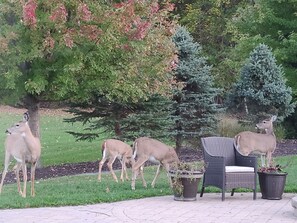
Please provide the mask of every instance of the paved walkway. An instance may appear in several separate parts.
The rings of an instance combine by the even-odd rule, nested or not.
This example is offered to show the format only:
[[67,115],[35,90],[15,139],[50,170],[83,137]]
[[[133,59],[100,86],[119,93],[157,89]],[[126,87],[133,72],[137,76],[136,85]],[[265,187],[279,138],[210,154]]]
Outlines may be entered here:
[[297,217],[294,212],[291,202],[291,198],[297,195],[292,194],[284,194],[282,200],[267,200],[261,199],[258,193],[258,200],[252,200],[252,193],[237,193],[232,197],[226,193],[226,199],[223,203],[219,194],[211,194],[205,193],[202,199],[197,195],[197,201],[186,202],[174,201],[172,196],[157,197],[111,203],[107,203],[83,206],[72,206],[52,208],[38,208],[22,209],[0,210],[0,222],[7,223],[49,223],[73,223],[94,222],[102,223],[137,222],[160,223],[164,222],[173,223],[198,223],[196,222],[208,223],[297,223]]

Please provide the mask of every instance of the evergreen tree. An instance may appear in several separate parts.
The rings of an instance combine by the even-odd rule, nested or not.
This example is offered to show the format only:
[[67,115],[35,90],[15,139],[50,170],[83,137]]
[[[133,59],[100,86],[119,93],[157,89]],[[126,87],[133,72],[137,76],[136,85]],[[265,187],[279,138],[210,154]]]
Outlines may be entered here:
[[286,82],[282,67],[276,64],[276,59],[267,45],[263,44],[259,44],[251,53],[247,63],[242,67],[239,81],[235,83],[229,98],[231,107],[234,108],[244,109],[247,115],[253,116],[277,114],[280,119],[281,120],[294,112],[295,103],[292,103],[292,92],[291,88],[286,86]]
[[213,85],[213,79],[211,75],[211,66],[207,65],[206,58],[202,56],[202,48],[198,43],[194,42],[188,31],[183,27],[179,27],[173,37],[173,41],[178,49],[178,58],[179,62],[176,71],[176,81],[184,84],[182,89],[175,92],[174,99],[174,112],[173,116],[175,121],[174,133],[176,141],[176,149],[179,150],[181,148],[183,141],[191,142],[196,141],[202,136],[214,134],[217,122],[216,116],[219,109],[214,100],[216,95],[218,94],[218,90]]
[[139,101],[136,103],[131,102],[127,103],[112,101],[108,100],[105,96],[93,94],[93,100],[88,103],[78,103],[72,104],[69,111],[75,116],[64,120],[67,122],[81,122],[86,126],[83,132],[68,132],[73,135],[79,140],[90,140],[110,134],[112,138],[115,138],[126,141],[132,141],[141,136],[146,136],[161,139],[169,136],[168,130],[172,123],[170,117],[171,99],[158,95],[152,95],[146,100]]

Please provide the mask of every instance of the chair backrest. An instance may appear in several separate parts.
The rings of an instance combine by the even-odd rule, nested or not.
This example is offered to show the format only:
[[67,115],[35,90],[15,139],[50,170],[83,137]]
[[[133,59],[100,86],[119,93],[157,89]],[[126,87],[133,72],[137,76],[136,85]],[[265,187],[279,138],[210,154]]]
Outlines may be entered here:
[[206,137],[201,139],[204,151],[204,155],[206,151],[209,155],[216,156],[221,156],[226,158],[226,165],[235,165],[235,155],[234,144],[234,140],[233,138],[223,137]]

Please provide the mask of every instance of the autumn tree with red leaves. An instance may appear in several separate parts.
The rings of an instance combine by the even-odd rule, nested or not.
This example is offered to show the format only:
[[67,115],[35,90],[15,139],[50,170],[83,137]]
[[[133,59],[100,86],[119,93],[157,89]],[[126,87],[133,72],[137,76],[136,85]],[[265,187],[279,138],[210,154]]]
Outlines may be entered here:
[[31,117],[31,127],[35,134],[39,135],[39,103],[43,101],[63,100],[88,102],[90,95],[94,92],[104,95],[111,100],[126,101],[137,101],[155,93],[166,95],[170,91],[173,81],[169,71],[172,69],[175,49],[171,39],[176,23],[168,18],[174,6],[165,0],[160,6],[157,0],[130,0],[114,4],[109,1],[98,1],[54,0],[50,1],[36,0],[2,0],[0,4],[0,82],[1,100],[12,103],[21,101],[28,110]]

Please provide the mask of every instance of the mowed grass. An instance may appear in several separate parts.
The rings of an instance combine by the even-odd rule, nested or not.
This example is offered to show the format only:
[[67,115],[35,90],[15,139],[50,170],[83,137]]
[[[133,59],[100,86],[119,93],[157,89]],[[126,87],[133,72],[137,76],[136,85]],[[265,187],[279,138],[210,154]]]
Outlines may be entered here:
[[[108,136],[103,136],[99,139],[90,142],[88,141],[76,141],[74,137],[66,131],[82,131],[84,127],[82,124],[78,123],[73,124],[64,122],[63,119],[67,114],[64,115],[44,114],[41,113],[40,118],[40,129],[42,149],[41,160],[41,166],[57,165],[65,163],[74,163],[91,161],[95,161],[101,158],[101,142]],[[18,112],[8,113],[0,113],[0,146],[1,144],[3,149],[0,153],[0,164],[2,164],[4,160],[4,143],[6,135],[5,130],[13,124],[21,120],[22,120],[22,109]]]
[[[37,180],[35,185],[36,197],[30,197],[30,181],[27,185],[27,198],[23,198],[18,194],[16,184],[5,184],[0,199],[0,209],[15,208],[44,207],[54,206],[77,205],[91,204],[117,201],[172,194],[166,174],[162,171],[158,180],[157,180],[155,188],[151,188],[150,184],[152,181],[156,170],[156,166],[146,167],[144,171],[146,181],[147,179],[148,188],[143,188],[140,179],[137,179],[136,190],[132,191],[130,181],[115,183],[109,173],[103,174],[101,183],[97,181],[97,174],[89,174],[74,176],[61,177],[44,180]],[[102,136],[102,138],[91,142],[85,141],[75,141],[75,138],[65,131],[81,131],[84,127],[80,124],[71,124],[63,122],[64,115],[41,114],[41,120],[40,124],[42,148],[41,162],[41,166],[58,165],[65,163],[75,163],[93,161],[101,159],[101,141],[109,136]],[[296,175],[297,169],[297,156],[288,156],[284,157],[279,157],[274,160],[282,165],[290,164],[285,170],[288,172],[287,181],[285,188],[285,192],[297,193],[297,179]],[[17,113],[3,112],[0,115],[1,120],[0,127],[0,143],[2,142],[2,152],[0,152],[0,171],[2,172],[4,164],[4,150],[5,130],[14,123],[22,119],[23,110]],[[205,192],[220,192],[220,190],[211,187],[207,187]],[[118,178],[121,172],[116,171]],[[131,170],[129,169],[129,174],[131,178]],[[201,183],[200,181],[199,192],[201,188]],[[243,189],[239,192],[247,191]]]
[[[18,194],[16,184],[4,184],[2,192],[0,196],[0,209],[9,208],[43,207],[50,206],[79,205],[118,201],[132,199],[155,196],[171,194],[171,191],[166,174],[162,171],[154,189],[150,185],[156,170],[156,166],[145,168],[145,176],[148,185],[147,189],[143,188],[140,178],[137,180],[135,192],[131,190],[131,181],[115,183],[109,173],[103,174],[101,183],[97,182],[97,174],[61,177],[44,180],[37,180],[35,186],[36,196],[32,198],[30,195],[30,182],[27,183],[27,197],[23,198]],[[65,131],[81,131],[84,127],[78,123],[73,125],[63,121],[64,115],[41,114],[40,119],[41,141],[42,145],[41,164],[42,167],[67,163],[75,163],[93,161],[101,159],[101,142],[109,136],[102,136],[102,138],[91,142],[85,141],[76,141],[74,137]],[[16,112],[5,112],[0,113],[1,122],[0,125],[0,132],[2,130],[2,134],[0,133],[0,142],[2,142],[2,152],[0,152],[0,171],[2,172],[4,165],[4,152],[5,130],[14,123],[22,119],[23,110]],[[119,179],[120,172],[116,171]],[[131,178],[131,170],[129,169],[129,175]],[[9,166],[12,167],[14,162]]]
[[[102,182],[97,182],[97,174],[88,174],[55,178],[44,180],[38,180],[35,185],[36,197],[30,197],[30,184],[28,185],[27,192],[27,198],[22,198],[18,193],[16,184],[8,184],[4,185],[3,191],[0,197],[0,209],[15,208],[23,208],[38,207],[55,206],[78,205],[112,202],[124,200],[144,198],[145,197],[159,196],[172,194],[168,181],[168,179],[164,171],[162,171],[156,183],[155,188],[151,188],[150,182],[151,183],[157,167],[155,166],[145,168],[145,177],[147,181],[148,187],[146,188],[143,187],[140,179],[137,179],[135,192],[131,190],[131,181],[120,182],[118,183],[114,182],[110,174],[108,173],[102,175]],[[120,172],[116,170],[116,173],[119,178]]]

